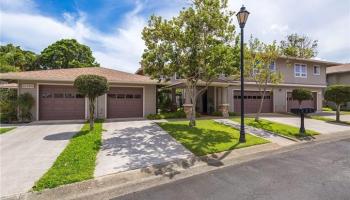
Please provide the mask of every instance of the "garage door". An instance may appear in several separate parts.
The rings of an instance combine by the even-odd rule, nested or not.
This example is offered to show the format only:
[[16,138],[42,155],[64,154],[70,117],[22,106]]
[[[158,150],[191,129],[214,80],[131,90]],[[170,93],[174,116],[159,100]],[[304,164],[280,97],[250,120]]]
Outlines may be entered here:
[[[313,98],[311,100],[303,101],[301,107],[304,108],[312,108],[316,109],[317,105],[317,93],[315,92],[311,94],[313,94]],[[287,111],[290,112],[290,109],[293,108],[299,108],[299,104],[297,100],[293,100],[292,96],[292,92],[288,92],[287,95]]]
[[122,118],[139,117],[143,117],[143,88],[123,87],[112,87],[114,88],[110,88],[110,90],[107,95],[107,118]]
[[85,98],[77,92],[77,90],[72,86],[66,86],[40,85],[39,90],[39,120],[64,120],[85,119]]
[[[258,91],[245,91],[244,97],[245,113],[255,113],[258,111],[260,103],[262,96]],[[273,94],[270,92],[266,92],[264,99],[262,110],[262,113],[269,113],[273,112]],[[240,91],[234,91],[234,112],[240,113],[241,111],[241,107],[240,103],[241,99]]]

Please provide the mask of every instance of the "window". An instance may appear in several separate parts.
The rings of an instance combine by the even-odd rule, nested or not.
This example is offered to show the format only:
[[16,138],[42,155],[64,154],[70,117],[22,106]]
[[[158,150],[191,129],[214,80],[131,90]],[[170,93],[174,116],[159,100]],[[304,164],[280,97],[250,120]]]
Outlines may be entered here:
[[131,94],[126,94],[126,98],[128,99],[132,99],[133,97],[133,95]]
[[124,99],[125,98],[125,94],[117,94],[117,99]]
[[270,71],[275,72],[276,71],[276,67],[275,62],[276,61],[271,62],[270,67],[269,65]]
[[63,93],[55,93],[54,96],[54,98],[63,98],[64,97]]
[[65,98],[74,98],[76,96],[71,93],[65,93]]
[[320,66],[314,66],[313,70],[313,74],[316,75],[320,75]]
[[136,99],[141,99],[141,95],[139,94],[135,94],[134,97]]
[[297,77],[306,78],[307,76],[307,65],[303,64],[296,64],[294,65],[294,69],[295,77]]
[[41,98],[52,98],[52,94],[50,93],[42,93],[41,96]]
[[116,94],[108,94],[107,96],[110,98],[116,98]]

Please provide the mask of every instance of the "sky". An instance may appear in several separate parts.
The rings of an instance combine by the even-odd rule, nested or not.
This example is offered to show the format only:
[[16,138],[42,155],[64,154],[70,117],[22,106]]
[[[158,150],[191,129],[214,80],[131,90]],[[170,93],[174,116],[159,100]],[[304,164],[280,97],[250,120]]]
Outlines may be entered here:
[[[141,56],[145,46],[140,34],[152,14],[158,15],[168,19],[177,15],[182,8],[190,6],[190,0],[0,0],[0,30],[1,36],[0,41],[1,45],[12,43],[20,46],[24,49],[40,53],[44,48],[58,40],[65,38],[75,38],[81,43],[89,46],[92,50],[94,56],[101,66],[134,73],[139,67]],[[243,3],[250,13],[245,29],[246,37],[252,35],[267,43],[284,39],[286,35],[293,33],[302,34],[317,40],[319,44],[317,59],[346,63],[350,63],[350,0],[305,0],[301,1],[289,0],[229,0],[229,9],[237,12]],[[236,19],[233,21],[237,24]]]

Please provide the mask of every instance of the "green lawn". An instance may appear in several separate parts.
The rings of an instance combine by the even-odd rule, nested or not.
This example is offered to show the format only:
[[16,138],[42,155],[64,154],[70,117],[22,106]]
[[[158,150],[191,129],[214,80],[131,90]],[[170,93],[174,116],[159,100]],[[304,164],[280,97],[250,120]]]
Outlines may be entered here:
[[235,129],[225,125],[220,124],[211,120],[196,120],[196,127],[192,127],[192,128],[188,126],[188,121],[178,121],[159,123],[160,126],[165,130],[173,137],[182,144],[193,153],[198,156],[230,150],[240,148],[246,147],[259,144],[268,143],[268,141],[264,139],[248,134],[246,134],[247,143],[239,143],[239,131]]
[[33,189],[37,191],[42,190],[46,188],[53,188],[62,185],[70,183],[77,182],[93,178],[94,171],[96,162],[96,156],[100,148],[101,144],[102,125],[102,121],[96,121],[94,130],[89,131],[89,124],[87,123],[83,126],[80,132],[72,138],[67,146],[64,150],[59,156],[56,160],[53,165],[36,183]]
[[[333,119],[321,116],[310,116],[310,118],[318,120],[321,120],[326,122],[338,124],[343,125],[350,125],[350,122],[344,121],[337,122]],[[341,115],[340,118],[341,120]]]
[[12,128],[0,128],[0,134],[2,134],[10,131],[16,128],[14,127],[10,127]]
[[[296,127],[280,123],[270,121],[262,119],[261,118],[259,122],[255,122],[254,118],[245,118],[245,123],[246,125],[265,130],[289,137],[295,138],[299,138],[300,136],[299,131],[299,127]],[[316,135],[320,133],[318,133],[310,130],[306,130],[306,135],[310,136],[311,135]],[[240,122],[240,118],[233,118],[232,120],[237,121],[235,122]]]

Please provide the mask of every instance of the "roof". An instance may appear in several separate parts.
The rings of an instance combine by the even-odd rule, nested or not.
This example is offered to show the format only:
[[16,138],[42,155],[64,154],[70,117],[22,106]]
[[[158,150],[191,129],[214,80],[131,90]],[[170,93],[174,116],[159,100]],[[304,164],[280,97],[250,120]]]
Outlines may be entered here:
[[84,68],[78,68],[60,69],[46,70],[34,71],[16,72],[4,73],[0,74],[0,80],[27,80],[50,81],[67,81],[71,82],[75,80],[79,75],[87,74],[91,74],[103,76],[107,78],[108,82],[113,83],[128,83],[153,84],[157,84],[157,81],[153,80],[146,76],[139,75],[106,68],[100,67],[88,67]]
[[308,58],[310,59],[305,58],[301,58],[288,56],[280,56],[278,57],[284,59],[299,60],[297,61],[312,62],[321,64],[325,64],[328,67],[336,65],[340,65],[343,63],[334,62],[323,60],[314,59]]
[[[286,59],[302,61],[307,62],[312,62],[320,64],[324,64],[328,67],[336,65],[341,65],[342,63],[333,62],[329,61],[313,59],[300,58],[296,57],[286,56],[279,56],[280,59]],[[143,75],[144,71],[143,73],[143,68],[141,65],[140,69],[139,67],[135,73],[136,74]]]
[[326,71],[327,74],[342,73],[346,72],[350,72],[350,63],[346,64],[340,65],[328,67]]

